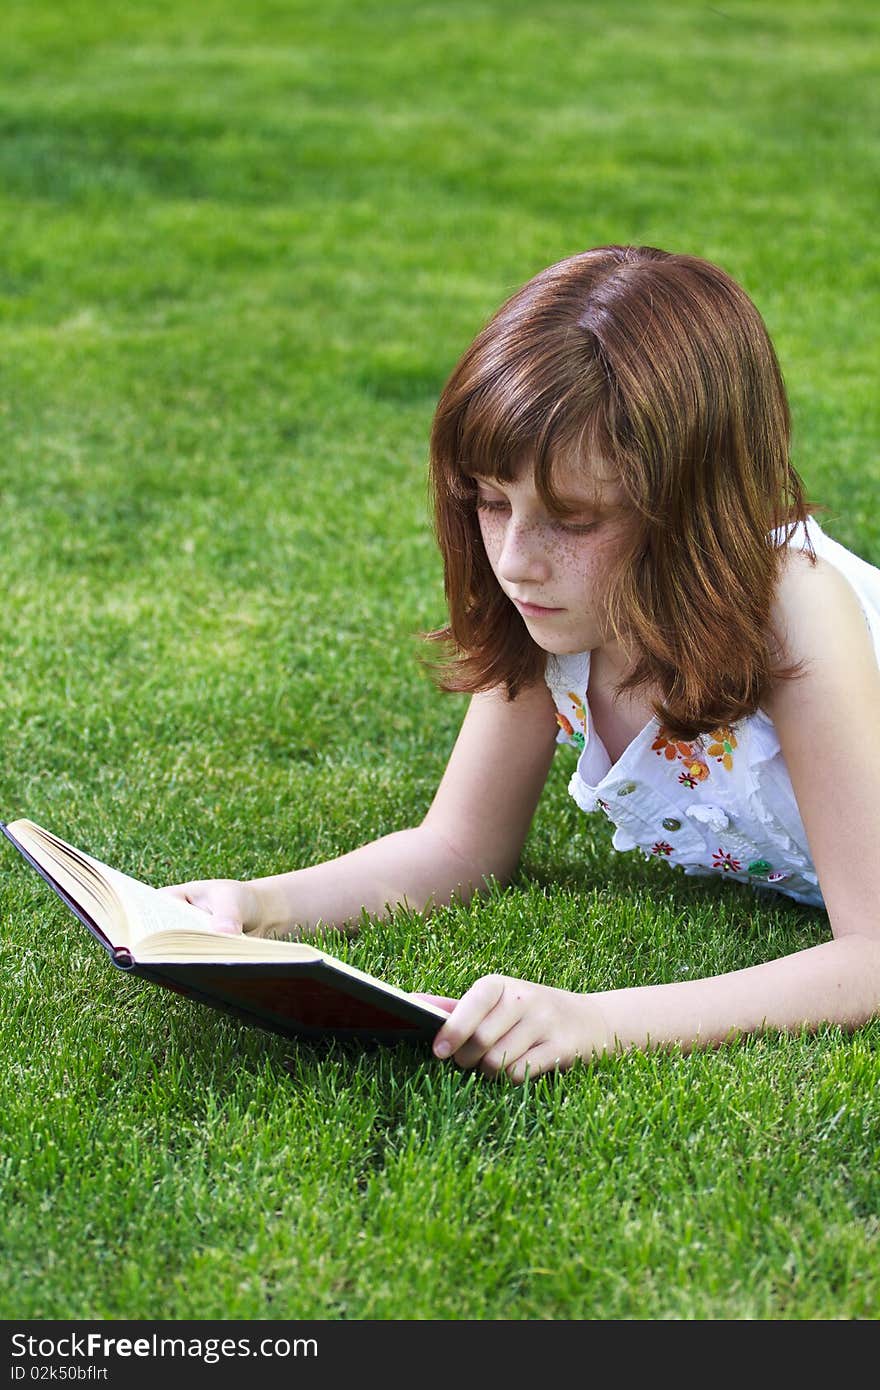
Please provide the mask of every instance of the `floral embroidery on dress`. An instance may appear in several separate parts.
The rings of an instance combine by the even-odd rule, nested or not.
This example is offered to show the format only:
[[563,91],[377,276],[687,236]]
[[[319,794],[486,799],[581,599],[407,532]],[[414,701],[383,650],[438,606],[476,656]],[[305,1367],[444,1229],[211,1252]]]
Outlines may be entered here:
[[[692,742],[673,739],[661,725],[651,745],[653,751],[670,761],[680,760],[685,766],[685,771],[679,775],[677,782],[692,789],[709,777],[710,769],[703,755],[703,739]],[[731,728],[723,725],[707,736],[711,739],[706,753],[724,766],[727,771],[732,771],[733,765],[732,754],[737,745],[737,740]]]
[[662,752],[667,760],[672,761],[679,757],[683,759],[688,759],[694,756],[693,744],[672,739],[661,725],[651,747],[658,755]]
[[559,726],[573,742],[579,750],[583,751],[586,741],[586,713],[584,701],[574,692],[568,690],[567,694],[573,705],[575,714],[581,725],[581,730],[576,730],[569,719],[557,709],[556,719]]
[[726,770],[731,771],[733,767],[732,753],[737,746],[737,739],[731,728],[724,726],[712,732],[713,741],[708,748],[708,755],[714,758],[724,766]]
[[652,846],[652,853],[656,855],[671,855],[673,852],[673,847],[665,841],[659,841]]
[[719,847],[714,853],[713,858],[713,868],[719,868],[726,872],[730,871],[735,872],[740,872],[742,867],[741,863],[730,854]]
[[586,716],[585,701],[586,697],[582,700],[580,696],[569,690],[568,697],[574,706],[575,714],[581,724],[582,728],[586,731]]
[[710,774],[710,770],[706,763],[695,758],[688,763],[687,770],[679,775],[678,780],[680,784],[693,789],[701,782],[706,780]]

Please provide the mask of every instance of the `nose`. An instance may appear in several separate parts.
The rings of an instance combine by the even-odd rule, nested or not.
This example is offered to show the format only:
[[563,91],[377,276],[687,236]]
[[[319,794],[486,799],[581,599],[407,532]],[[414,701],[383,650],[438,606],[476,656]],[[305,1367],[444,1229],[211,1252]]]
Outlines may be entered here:
[[550,566],[540,531],[540,527],[530,523],[511,519],[505,528],[504,539],[497,563],[498,577],[513,585],[529,583],[538,584],[544,583],[550,576]]

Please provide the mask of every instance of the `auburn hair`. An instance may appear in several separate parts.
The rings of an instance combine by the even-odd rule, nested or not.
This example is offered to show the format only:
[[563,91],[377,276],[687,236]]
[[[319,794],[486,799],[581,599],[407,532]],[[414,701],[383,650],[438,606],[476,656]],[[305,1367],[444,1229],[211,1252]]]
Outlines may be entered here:
[[795,527],[815,511],[790,460],[790,413],[781,370],[762,317],[742,288],[720,268],[706,260],[647,247],[609,245],[572,256],[541,271],[501,306],[457,363],[439,398],[430,435],[430,478],[436,535],[442,553],[449,622],[422,637],[448,646],[447,659],[429,665],[441,689],[472,693],[500,685],[509,699],[542,677],[546,658],[492,573],[480,536],[473,473],[510,482],[524,458],[532,464],[536,488],[551,513],[563,510],[553,486],[554,463],[562,459],[599,462],[622,486],[627,524],[608,573],[607,616],[611,630],[634,656],[616,694],[649,686],[662,692],[652,709],[671,735],[688,740],[755,713],[772,679],[795,677],[802,667],[773,665],[778,653],[768,628],[780,559]]

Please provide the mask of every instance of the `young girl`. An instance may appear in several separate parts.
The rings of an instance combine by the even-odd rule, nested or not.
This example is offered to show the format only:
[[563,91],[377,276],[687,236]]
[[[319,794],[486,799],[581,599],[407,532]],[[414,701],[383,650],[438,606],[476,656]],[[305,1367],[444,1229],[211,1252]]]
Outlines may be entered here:
[[423,911],[513,876],[558,741],[581,751],[568,790],[584,811],[601,810],[615,828],[612,846],[826,907],[833,939],[779,960],[711,978],[583,995],[495,974],[478,980],[459,1001],[424,995],[450,1012],[434,1041],[435,1055],[520,1080],[619,1048],[716,1043],[753,1030],[863,1024],[880,1006],[880,572],[823,533],[789,460],[790,417],[781,373],[762,319],[742,288],[710,262],[644,247],[607,246],[576,255],[541,272],[503,305],[457,364],[439,400],[431,439],[431,473],[450,624],[430,637],[452,647],[441,685],[473,697],[438,790],[423,822],[326,863],[253,881],[203,880],[166,889],[211,913],[217,930],[277,936],[350,923],[404,902]]

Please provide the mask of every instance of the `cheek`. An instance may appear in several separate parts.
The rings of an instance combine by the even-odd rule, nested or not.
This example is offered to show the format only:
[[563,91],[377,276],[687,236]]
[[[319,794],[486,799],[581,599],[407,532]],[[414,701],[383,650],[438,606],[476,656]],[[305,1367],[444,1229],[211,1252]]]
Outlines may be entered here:
[[478,514],[478,524],[484,548],[490,562],[493,566],[503,547],[503,519],[488,513],[483,512]]
[[592,585],[601,567],[601,547],[594,536],[575,537],[561,537],[556,540],[552,548],[553,559],[558,569],[581,579],[588,586]]
[[601,598],[605,588],[606,580],[615,552],[615,542],[613,537],[592,535],[585,537],[577,537],[560,540],[556,545],[554,560],[558,574],[565,574],[574,590],[582,594],[585,602],[592,603]]

